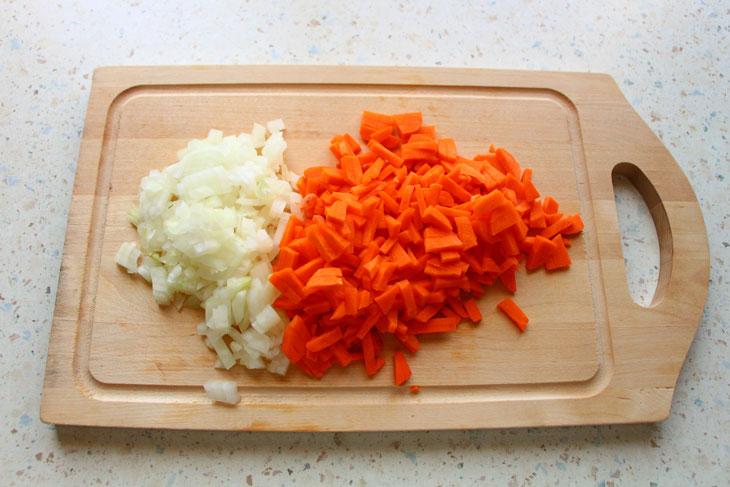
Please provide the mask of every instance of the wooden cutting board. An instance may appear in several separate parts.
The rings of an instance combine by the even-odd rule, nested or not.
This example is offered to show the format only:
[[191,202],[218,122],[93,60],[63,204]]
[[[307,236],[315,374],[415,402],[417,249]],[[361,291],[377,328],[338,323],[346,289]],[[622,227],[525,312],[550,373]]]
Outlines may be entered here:
[[[43,392],[41,419],[49,423],[137,427],[275,430],[395,430],[532,426],[659,421],[668,415],[675,383],[701,316],[708,288],[709,260],[705,229],[697,199],[677,163],[634,111],[609,75],[458,69],[254,66],[101,68],[94,75],[69,218]],[[574,263],[566,273],[519,272],[515,299],[532,319],[523,335],[494,307],[507,293],[497,285],[479,302],[484,318],[479,325],[462,324],[455,333],[424,338],[422,349],[409,360],[420,394],[393,385],[391,363],[371,380],[361,367],[334,368],[318,381],[293,368],[283,378],[260,371],[213,369],[214,356],[194,332],[203,312],[160,308],[154,303],[149,285],[117,267],[113,257],[123,241],[136,240],[136,231],[127,221],[126,210],[135,203],[140,179],[151,171],[170,165],[189,139],[205,137],[210,128],[222,129],[226,135],[250,130],[252,123],[282,118],[286,121],[287,164],[298,173],[308,166],[335,163],[327,148],[332,134],[357,131],[362,109],[391,113],[422,110],[426,124],[435,124],[440,135],[454,137],[461,155],[484,153],[491,143],[511,150],[524,167],[533,167],[537,189],[558,200],[564,213],[581,212],[586,228],[569,249]],[[656,223],[661,253],[659,283],[652,307],[643,308],[632,301],[627,286],[612,186],[612,173],[627,175],[644,197]],[[237,380],[243,399],[235,408],[210,404],[201,383],[213,378]]]

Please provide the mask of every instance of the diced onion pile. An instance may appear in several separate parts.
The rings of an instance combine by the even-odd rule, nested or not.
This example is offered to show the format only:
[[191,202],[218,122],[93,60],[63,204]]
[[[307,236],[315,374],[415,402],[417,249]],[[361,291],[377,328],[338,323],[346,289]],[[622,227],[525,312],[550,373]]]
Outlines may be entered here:
[[205,336],[206,344],[217,353],[216,367],[230,368],[237,362],[250,369],[264,368],[284,376],[290,363],[280,347],[288,318],[270,306],[280,293],[269,283],[272,261],[279,252],[278,244],[291,214],[301,215],[299,207],[301,196],[294,191],[298,176],[288,171],[282,159],[286,144],[282,135],[285,126],[280,119],[268,123],[269,138],[265,126],[255,124],[251,133],[225,137],[217,130],[211,130],[206,139],[192,141],[177,154],[180,161],[160,171],[154,170],[140,182],[139,205],[128,212],[129,220],[137,228],[141,250],[132,242],[123,243],[116,256],[116,262],[130,273],[137,273],[152,284],[153,295],[157,304],[205,308],[205,322],[198,325],[198,333]]

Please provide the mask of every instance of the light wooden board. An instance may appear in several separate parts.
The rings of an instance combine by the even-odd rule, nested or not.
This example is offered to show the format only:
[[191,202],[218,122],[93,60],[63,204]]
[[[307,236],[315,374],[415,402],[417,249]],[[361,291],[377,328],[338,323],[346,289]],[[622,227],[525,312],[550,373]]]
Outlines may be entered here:
[[[557,425],[661,420],[668,415],[674,384],[700,318],[707,291],[709,268],[706,234],[698,204],[680,168],[627,102],[609,76],[588,74],[446,69],[323,67],[142,67],[138,68],[101,68],[94,76],[69,219],[41,408],[42,420],[52,423],[175,428],[296,430],[374,430]],[[587,226],[569,250],[574,263],[568,272],[519,272],[516,299],[531,318],[528,332],[520,334],[494,306],[507,294],[497,285],[479,302],[484,318],[478,326],[462,324],[456,333],[423,339],[423,348],[409,360],[420,394],[392,386],[391,363],[372,380],[361,367],[334,368],[321,380],[311,379],[292,367],[285,378],[237,367],[228,372],[212,369],[214,357],[194,332],[203,312],[158,308],[147,283],[120,270],[112,260],[121,242],[135,239],[136,233],[126,220],[126,210],[135,203],[140,179],[150,171],[176,162],[175,152],[191,138],[203,138],[211,127],[232,134],[250,130],[252,123],[283,117],[287,125],[287,163],[296,173],[311,165],[334,164],[326,146],[334,133],[356,133],[362,109],[391,113],[420,110],[441,136],[455,137],[460,154],[471,156],[495,144],[510,149],[524,167],[533,167],[537,189],[561,202],[561,212],[580,212]],[[661,269],[657,294],[650,309],[634,304],[627,289],[612,187],[612,170],[632,179],[652,210],[661,243]],[[212,406],[202,390],[201,383],[213,378],[235,378],[244,399],[235,407]]]

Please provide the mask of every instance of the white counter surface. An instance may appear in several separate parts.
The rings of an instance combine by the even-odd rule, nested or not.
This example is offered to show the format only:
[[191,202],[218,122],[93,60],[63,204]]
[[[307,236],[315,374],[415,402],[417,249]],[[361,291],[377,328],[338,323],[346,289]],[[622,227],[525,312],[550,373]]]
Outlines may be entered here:
[[[730,268],[730,167],[727,142],[730,63],[730,9],[721,2],[580,2],[581,6],[554,2],[481,2],[413,1],[335,2],[329,1],[211,2],[7,1],[0,3],[0,216],[3,232],[0,249],[0,480],[2,485],[384,485],[412,484],[431,485],[593,485],[600,486],[727,485],[730,474],[730,378],[728,281]],[[39,422],[39,405],[65,229],[92,72],[97,66],[161,64],[325,64],[439,66],[604,72],[613,76],[632,105],[663,141],[684,170],[700,200],[710,240],[711,284],[704,316],[679,379],[669,420],[659,424],[587,427],[398,433],[225,433],[56,427]],[[622,212],[626,257],[632,262],[650,262],[657,254],[641,230],[646,215],[628,190],[620,190],[617,197]],[[637,299],[647,299],[656,270],[650,265],[631,272]]]

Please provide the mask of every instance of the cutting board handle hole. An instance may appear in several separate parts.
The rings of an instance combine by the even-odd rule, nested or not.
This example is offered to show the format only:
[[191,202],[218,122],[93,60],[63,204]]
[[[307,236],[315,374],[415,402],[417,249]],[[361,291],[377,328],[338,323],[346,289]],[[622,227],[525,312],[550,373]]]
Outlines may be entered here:
[[664,296],[671,272],[672,254],[672,236],[665,208],[654,186],[638,167],[628,162],[621,162],[615,166],[612,172],[612,180],[621,240],[621,247],[624,258],[628,288],[634,302],[644,307],[652,307],[658,305]]

